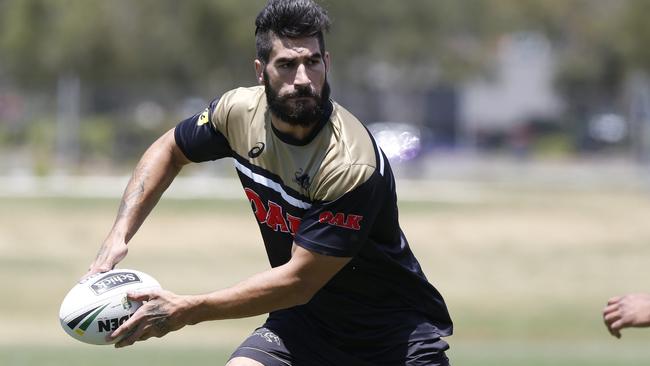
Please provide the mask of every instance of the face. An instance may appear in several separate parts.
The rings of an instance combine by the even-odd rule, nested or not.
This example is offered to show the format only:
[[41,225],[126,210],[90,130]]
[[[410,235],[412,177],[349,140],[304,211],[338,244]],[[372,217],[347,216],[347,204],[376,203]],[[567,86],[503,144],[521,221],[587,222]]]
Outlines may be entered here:
[[323,117],[325,106],[329,98],[330,92],[326,77],[329,64],[329,53],[321,54],[318,41],[316,37],[292,39],[273,37],[273,48],[270,55],[268,64],[263,64],[257,59],[255,63],[259,81],[265,85],[266,96],[269,107],[272,113],[283,121],[293,125],[310,126],[317,123]]

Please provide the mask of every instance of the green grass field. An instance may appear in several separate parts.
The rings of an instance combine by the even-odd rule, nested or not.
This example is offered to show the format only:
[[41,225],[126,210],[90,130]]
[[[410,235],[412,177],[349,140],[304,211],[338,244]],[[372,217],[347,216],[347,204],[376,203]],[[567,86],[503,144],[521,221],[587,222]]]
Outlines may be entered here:
[[[481,199],[467,202],[401,203],[401,224],[427,275],[446,298],[455,323],[455,335],[448,339],[452,347],[449,353],[454,365],[586,365],[650,365],[650,329],[625,330],[620,341],[608,335],[602,323],[601,311],[608,297],[632,291],[650,291],[650,202],[647,192],[603,190],[533,189],[489,186],[480,187]],[[64,295],[85,270],[110,227],[119,202],[115,199],[54,199],[0,198],[0,365],[120,365],[145,363],[154,365],[222,365],[231,351],[263,318],[242,319],[201,324],[125,349],[84,345],[69,338],[58,325],[58,307]],[[140,269],[155,276],[166,288],[179,293],[199,293],[225,287],[268,267],[256,224],[242,193],[242,200],[226,201],[174,200],[164,199],[130,244],[130,253],[120,267]]]

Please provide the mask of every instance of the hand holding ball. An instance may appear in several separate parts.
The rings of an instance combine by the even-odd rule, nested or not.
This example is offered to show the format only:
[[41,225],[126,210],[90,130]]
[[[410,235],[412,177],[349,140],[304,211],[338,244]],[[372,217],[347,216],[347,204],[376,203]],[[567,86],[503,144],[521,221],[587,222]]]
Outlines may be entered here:
[[136,292],[144,290],[152,290],[161,288],[160,284],[151,276],[140,271],[125,269],[116,269],[107,272],[94,275],[75,285],[65,297],[61,305],[59,316],[62,328],[72,337],[82,342],[91,344],[104,345],[116,343],[119,339],[108,342],[105,338],[131,317],[142,304],[142,302],[127,299],[127,292]]

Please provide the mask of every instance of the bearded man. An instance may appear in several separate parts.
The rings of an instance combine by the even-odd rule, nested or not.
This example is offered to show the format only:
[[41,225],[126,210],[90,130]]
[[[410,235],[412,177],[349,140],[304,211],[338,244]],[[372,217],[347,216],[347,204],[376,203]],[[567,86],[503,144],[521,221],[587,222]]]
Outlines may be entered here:
[[86,276],[110,270],[127,255],[127,244],[184,165],[231,157],[261,232],[271,268],[226,289],[199,295],[179,295],[166,290],[129,294],[130,299],[147,302],[110,336],[121,347],[200,322],[268,314],[267,320],[234,351],[227,366],[337,365],[342,366],[386,365],[448,365],[446,337],[452,334],[452,323],[442,296],[427,280],[398,223],[395,182],[388,160],[361,122],[331,98],[327,77],[331,55],[325,50],[324,34],[330,23],[326,12],[311,0],[270,0],[255,20],[257,56],[254,63],[259,86],[230,90],[211,103],[204,111],[186,119],[155,142],[143,155],[126,189],[114,225]]

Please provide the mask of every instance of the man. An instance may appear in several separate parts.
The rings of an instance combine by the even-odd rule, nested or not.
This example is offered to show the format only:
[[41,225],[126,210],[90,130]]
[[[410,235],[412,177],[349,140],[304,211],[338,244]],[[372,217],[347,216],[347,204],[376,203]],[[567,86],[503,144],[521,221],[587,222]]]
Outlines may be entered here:
[[634,293],[615,297],[609,299],[607,304],[603,311],[603,316],[605,324],[610,333],[617,338],[621,338],[621,330],[625,328],[634,327],[646,327],[650,326],[650,294],[644,293]]
[[341,106],[331,101],[327,76],[331,57],[325,49],[323,33],[330,27],[326,12],[311,0],[271,0],[256,18],[256,76],[261,86],[232,90],[210,104],[206,110],[184,121],[156,141],[143,155],[124,193],[116,221],[87,275],[112,269],[127,253],[127,244],[169,184],[185,164],[231,157],[257,220],[272,268],[227,289],[196,296],[182,296],[166,291],[129,294],[133,300],[148,301],[110,337],[118,339],[117,348],[204,321],[269,314],[268,320],[236,349],[227,365],[309,365],[448,365],[444,337],[452,334],[452,323],[441,295],[426,279],[399,226],[393,175],[388,161],[363,125]]

